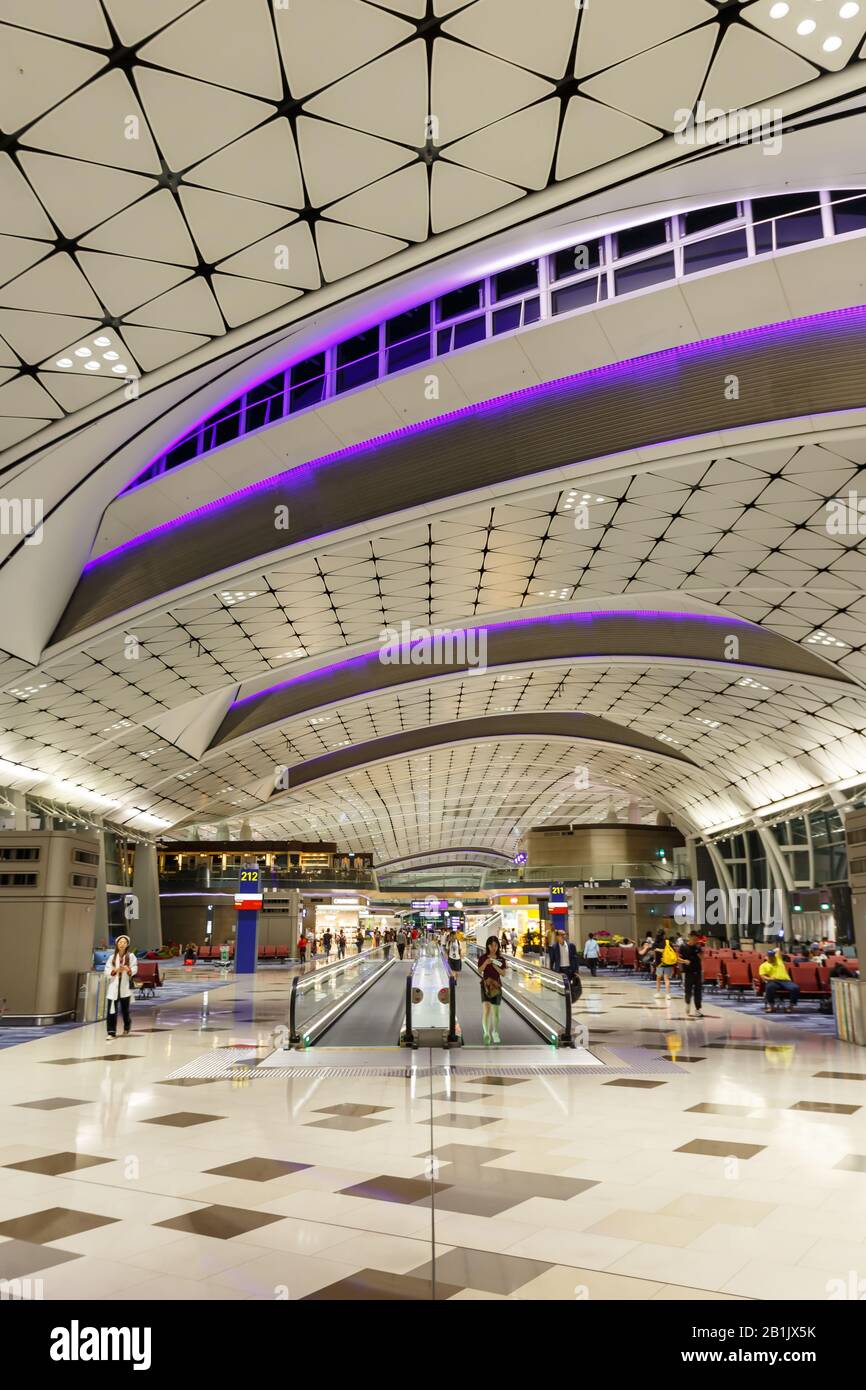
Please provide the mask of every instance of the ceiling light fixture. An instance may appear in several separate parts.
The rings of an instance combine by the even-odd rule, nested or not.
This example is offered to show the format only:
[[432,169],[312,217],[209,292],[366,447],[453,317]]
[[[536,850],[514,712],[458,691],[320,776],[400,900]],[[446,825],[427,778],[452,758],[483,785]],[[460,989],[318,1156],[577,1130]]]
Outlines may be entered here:
[[812,19],[804,19],[797,26],[797,33],[801,36],[808,36],[812,34],[817,27],[816,21]]
[[790,7],[784,0],[780,0],[780,2],[773,5],[770,10],[770,17],[777,20],[785,17],[789,13]]
[[92,353],[90,349],[82,346],[75,349],[75,355],[81,358],[88,358],[92,356]]
[[68,369],[74,366],[72,359],[65,357],[57,360],[55,365],[59,368],[64,369]]
[[828,53],[837,51],[842,45],[842,41],[841,37],[834,35],[830,35],[824,42],[822,46],[823,50]]
[[856,17],[860,10],[860,5],[853,0],[849,0],[849,2],[842,5],[839,11],[839,17],[845,20]]

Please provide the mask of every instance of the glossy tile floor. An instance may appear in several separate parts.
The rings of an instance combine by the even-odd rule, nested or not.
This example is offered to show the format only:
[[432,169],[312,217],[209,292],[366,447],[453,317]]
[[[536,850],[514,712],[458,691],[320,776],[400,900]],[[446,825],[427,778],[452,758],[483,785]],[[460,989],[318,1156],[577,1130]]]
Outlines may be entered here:
[[0,1052],[0,1279],[27,1281],[45,1299],[487,1299],[825,1299],[866,1272],[866,1053],[808,1027],[808,1014],[766,1018],[705,1002],[705,1021],[685,1022],[681,999],[659,1003],[647,986],[622,975],[586,978],[578,1018],[590,1026],[590,1047],[607,1065],[572,1070],[540,1045],[537,1071],[523,1049],[489,1049],[472,1067],[461,1054],[408,1053],[385,1047],[349,1059],[317,1048],[297,1076],[176,1077],[212,1052],[262,1061],[273,1051],[273,1031],[285,1022],[290,973],[263,972],[253,979],[152,1006],[135,1005],[132,1035],[107,1045],[102,1024],[24,1042]]

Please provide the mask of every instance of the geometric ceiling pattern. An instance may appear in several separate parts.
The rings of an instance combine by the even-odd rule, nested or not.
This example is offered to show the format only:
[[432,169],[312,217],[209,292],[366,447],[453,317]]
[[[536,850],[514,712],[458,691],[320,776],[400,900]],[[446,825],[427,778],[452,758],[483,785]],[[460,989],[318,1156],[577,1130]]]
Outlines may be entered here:
[[[826,500],[866,488],[866,437],[854,430],[823,444],[774,444],[693,461],[672,461],[556,487],[429,515],[423,522],[378,528],[361,540],[321,542],[307,554],[277,561],[232,580],[233,589],[207,588],[133,624],[139,657],[126,661],[116,634],[103,635],[34,669],[11,657],[0,670],[0,758],[57,776],[104,799],[103,813],[120,820],[135,807],[159,826],[250,822],[253,833],[327,838],[385,859],[447,845],[472,844],[508,851],[527,825],[600,820],[633,804],[670,811],[683,824],[705,829],[866,770],[866,692],[866,560],[861,537],[828,535]],[[681,662],[578,660],[448,678],[419,670],[418,684],[320,707],[196,758],[158,731],[167,714],[275,670],[286,676],[309,658],[326,665],[357,644],[376,647],[381,629],[405,620],[427,627],[619,599],[628,607],[668,608],[673,597],[703,601],[781,634],[839,667],[854,685],[845,694],[798,675],[696,667],[686,651]],[[275,768],[404,731],[495,715],[568,712],[602,716],[692,759],[695,769],[633,750],[517,738],[427,751],[333,776],[266,804]],[[586,499],[590,529],[575,529],[574,507]],[[575,786],[575,766],[587,766],[586,786]]]
[[[754,104],[861,61],[866,8],[801,0],[782,7],[763,0],[537,0],[244,0],[242,42],[238,41],[239,6],[232,0],[99,0],[0,0],[0,449],[30,438],[47,424],[108,398],[130,379],[184,360],[191,352],[356,271],[386,263],[394,254],[659,141],[674,131],[677,110]],[[800,12],[816,15],[812,30],[798,33]]]

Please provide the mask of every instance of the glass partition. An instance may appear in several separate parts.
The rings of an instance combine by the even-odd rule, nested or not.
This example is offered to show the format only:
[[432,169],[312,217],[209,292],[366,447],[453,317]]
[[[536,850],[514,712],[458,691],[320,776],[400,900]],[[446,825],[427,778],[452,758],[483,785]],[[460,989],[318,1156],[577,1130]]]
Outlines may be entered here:
[[295,978],[292,985],[289,1018],[289,1042],[294,1045],[310,1045],[324,1030],[355,998],[366,990],[389,966],[390,947],[377,947],[329,965],[325,965]]

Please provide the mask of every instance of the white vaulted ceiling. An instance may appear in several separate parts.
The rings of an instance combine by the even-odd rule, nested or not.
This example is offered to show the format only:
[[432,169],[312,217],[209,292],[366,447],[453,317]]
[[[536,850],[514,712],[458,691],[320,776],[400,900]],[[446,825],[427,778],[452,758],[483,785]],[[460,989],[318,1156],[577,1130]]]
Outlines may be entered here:
[[[775,21],[765,0],[596,0],[364,0],[172,0],[0,0],[0,448],[17,445],[51,423],[112,397],[126,379],[164,369],[179,371],[190,353],[357,271],[386,262],[407,247],[436,243],[436,237],[633,152],[664,145],[680,108],[762,102],[859,61],[866,13],[834,22],[842,42],[830,52],[823,47],[833,5],[795,0],[788,21]],[[811,5],[822,20],[813,36],[798,36],[793,13]]]

